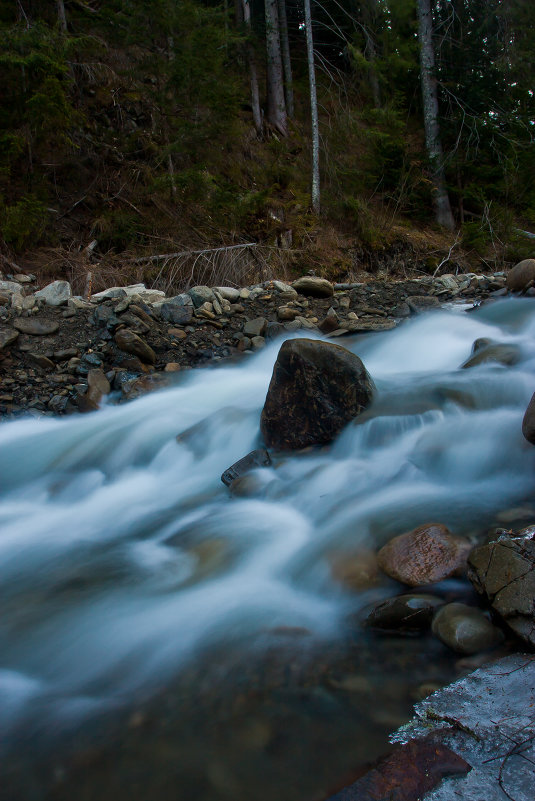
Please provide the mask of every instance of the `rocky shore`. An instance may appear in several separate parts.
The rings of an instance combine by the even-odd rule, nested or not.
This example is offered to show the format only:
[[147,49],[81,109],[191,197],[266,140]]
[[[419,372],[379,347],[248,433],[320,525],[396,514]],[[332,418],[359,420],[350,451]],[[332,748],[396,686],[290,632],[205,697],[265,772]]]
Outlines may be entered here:
[[470,274],[362,284],[334,284],[314,276],[305,276],[290,284],[277,280],[245,288],[196,286],[172,298],[142,285],[110,288],[89,298],[74,297],[67,281],[56,281],[38,290],[32,275],[6,275],[0,277],[0,418],[13,419],[22,415],[49,416],[96,410],[107,394],[118,403],[171,384],[179,372],[237,358],[262,348],[267,341],[298,330],[322,334],[339,343],[347,336],[392,329],[413,315],[455,300],[476,304],[507,293],[505,272],[487,276]]

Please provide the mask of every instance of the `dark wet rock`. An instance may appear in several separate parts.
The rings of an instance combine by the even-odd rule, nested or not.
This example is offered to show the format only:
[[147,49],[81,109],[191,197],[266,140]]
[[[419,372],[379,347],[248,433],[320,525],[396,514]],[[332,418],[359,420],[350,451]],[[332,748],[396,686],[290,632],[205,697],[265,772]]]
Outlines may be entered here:
[[326,316],[318,323],[318,328],[322,333],[327,334],[332,332],[340,328],[340,322],[336,313],[334,309],[330,308]]
[[49,358],[45,355],[29,351],[27,355],[29,360],[35,365],[40,368],[44,370],[54,370],[56,366],[54,362]]
[[261,349],[265,347],[266,341],[264,337],[260,336],[253,336],[251,339],[251,345],[253,349],[253,350],[257,350]]
[[440,301],[435,296],[412,296],[407,298],[406,302],[411,312],[416,314],[428,311],[432,309],[440,307]]
[[283,325],[278,322],[271,321],[267,323],[265,335],[266,340],[272,340],[276,338],[285,334],[285,329]]
[[411,310],[407,302],[403,301],[393,307],[391,311],[392,316],[399,318],[406,318],[410,316]]
[[535,444],[535,393],[534,393],[526,409],[522,423],[522,432],[524,436],[530,443]]
[[54,359],[59,362],[68,360],[69,359],[77,357],[79,354],[79,349],[72,347],[61,349],[54,351],[53,356]]
[[136,377],[132,380],[126,380],[121,383],[122,394],[125,399],[130,400],[140,397],[145,394],[163,389],[171,385],[171,374],[162,372]]
[[477,591],[488,599],[493,608],[516,634],[528,643],[531,647],[535,647],[535,534],[528,530],[527,535],[516,537],[502,537],[495,542],[476,548],[469,556],[469,576]]
[[376,605],[366,618],[365,622],[367,626],[384,630],[413,632],[425,630],[429,627],[436,609],[444,603],[442,599],[436,596],[424,594],[407,594],[388,599]]
[[143,339],[133,332],[125,328],[119,330],[115,335],[115,341],[119,349],[138,357],[142,362],[153,365],[156,361],[156,355],[153,350]]
[[[506,366],[511,366],[517,363],[520,359],[520,350],[517,345],[508,344],[494,343],[489,340],[480,339],[474,342],[473,355],[460,366],[465,369],[471,368],[486,363],[497,363]],[[477,351],[475,345],[478,344]],[[487,342],[487,344],[482,343]]]
[[16,341],[19,336],[19,331],[9,327],[2,327],[0,330],[0,351],[12,344]]
[[13,321],[13,325],[19,332],[34,336],[48,336],[56,333],[59,329],[59,323],[55,320],[43,319],[35,317],[27,318],[22,318],[18,317]]
[[91,318],[94,325],[98,327],[106,327],[108,330],[113,332],[122,322],[121,318],[116,315],[112,306],[105,302],[96,308]]
[[414,740],[400,747],[391,754],[379,761],[377,765],[351,785],[328,799],[328,801],[417,801],[434,788],[447,776],[465,776],[471,769],[470,764],[441,742],[434,735],[422,739]]
[[162,303],[160,310],[160,314],[162,319],[167,322],[175,324],[186,324],[191,321],[193,314],[193,306],[172,301]]
[[331,297],[334,293],[333,285],[328,280],[314,276],[303,276],[292,283],[292,288],[300,294],[313,297],[320,298]]
[[221,480],[226,486],[230,486],[234,480],[259,467],[269,466],[271,462],[269,454],[266,449],[256,449],[243,457],[222,473]]
[[362,412],[371,402],[374,389],[373,383],[360,358],[339,345],[308,339],[284,341],[278,354],[261,417],[261,430],[267,447],[279,450],[292,450],[331,442],[345,425]]
[[109,393],[111,388],[108,380],[103,370],[99,368],[90,369],[87,376],[88,384],[87,392],[79,397],[77,405],[80,411],[86,412],[96,410],[100,405],[103,397]]
[[100,354],[93,352],[87,352],[80,359],[76,367],[76,373],[81,376],[87,376],[90,369],[102,367],[103,359]]
[[506,285],[509,290],[515,292],[520,292],[529,288],[535,280],[535,259],[525,259],[515,265],[508,273],[506,279]]
[[433,618],[432,631],[442,642],[456,652],[468,655],[487,650],[501,643],[504,639],[503,632],[492,624],[483,612],[478,608],[461,603],[450,603],[442,607]]
[[56,414],[62,414],[66,411],[69,400],[67,396],[57,394],[52,396],[48,402],[48,409]]
[[252,338],[258,336],[263,336],[266,330],[267,326],[267,321],[265,317],[260,317],[250,320],[246,321],[243,330],[244,335]]
[[473,546],[466,540],[453,536],[446,526],[439,523],[427,523],[411,531],[395,537],[378,552],[378,563],[382,570],[391,577],[410,586],[420,586],[434,583],[464,570],[468,554]]

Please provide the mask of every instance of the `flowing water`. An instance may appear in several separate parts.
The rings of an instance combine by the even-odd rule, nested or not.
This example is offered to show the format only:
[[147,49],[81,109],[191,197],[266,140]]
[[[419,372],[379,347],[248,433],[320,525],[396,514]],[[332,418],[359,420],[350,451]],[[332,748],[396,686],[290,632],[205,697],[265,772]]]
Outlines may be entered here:
[[[457,659],[431,638],[376,637],[361,628],[358,611],[401,589],[386,579],[349,588],[332,566],[362,560],[391,537],[429,520],[444,522],[456,533],[477,538],[512,508],[508,519],[535,520],[535,449],[521,437],[522,415],[535,387],[535,319],[532,300],[502,300],[472,313],[451,309],[419,317],[390,332],[343,340],[363,360],[377,387],[376,404],[358,425],[349,425],[330,448],[277,458],[259,473],[254,497],[232,498],[219,479],[225,468],[259,445],[259,417],[280,342],[238,364],[184,373],[173,388],[83,417],[29,419],[1,425],[0,432],[0,761],[9,799],[180,799],[312,799],[321,797],[386,747],[386,733],[407,718],[419,684],[446,682],[457,676]],[[479,336],[518,346],[520,358],[514,368],[491,364],[459,370]],[[445,582],[442,591],[452,597],[469,592],[461,582]]]

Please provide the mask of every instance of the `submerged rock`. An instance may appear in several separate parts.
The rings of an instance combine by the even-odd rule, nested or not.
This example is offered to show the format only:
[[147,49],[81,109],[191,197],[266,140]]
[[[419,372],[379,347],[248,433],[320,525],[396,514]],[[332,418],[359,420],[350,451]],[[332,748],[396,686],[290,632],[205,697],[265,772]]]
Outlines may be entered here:
[[384,630],[413,632],[422,631],[429,627],[436,609],[444,603],[442,599],[436,596],[424,594],[405,594],[383,601],[375,606],[367,617],[365,622],[367,626]]
[[434,617],[432,625],[432,631],[442,642],[456,652],[468,655],[477,653],[493,647],[502,642],[504,638],[503,633],[496,627],[492,623],[480,609],[461,603],[451,603],[442,607]]
[[306,339],[284,341],[278,354],[261,417],[261,430],[267,447],[279,450],[292,450],[331,442],[344,427],[370,404],[373,395],[374,385],[360,358],[344,348],[335,344]]
[[453,536],[446,526],[439,523],[429,523],[394,538],[378,551],[378,562],[381,569],[392,578],[411,586],[417,586],[435,583],[460,571],[465,567],[468,554],[473,546],[466,540]]
[[501,364],[505,366],[511,366],[517,363],[520,358],[520,349],[515,345],[510,345],[501,343],[497,343],[484,339],[474,341],[472,355],[460,366],[465,369],[471,368],[488,362]]
[[469,555],[469,576],[477,591],[486,596],[495,610],[516,634],[528,643],[531,647],[535,647],[535,533],[529,528],[527,535],[516,537],[502,537],[496,541],[477,548]]

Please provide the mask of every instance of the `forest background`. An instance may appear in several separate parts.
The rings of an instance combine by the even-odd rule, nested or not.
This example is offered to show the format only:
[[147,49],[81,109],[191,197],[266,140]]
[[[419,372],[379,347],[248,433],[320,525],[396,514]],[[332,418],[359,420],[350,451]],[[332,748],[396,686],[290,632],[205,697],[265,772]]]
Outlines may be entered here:
[[[0,0],[0,268],[6,273],[31,270],[41,277],[68,278],[79,288],[89,268],[100,286],[141,280],[169,289],[208,281],[208,266],[213,283],[315,272],[336,280],[353,280],[367,276],[455,269],[495,270],[533,254],[535,222],[535,4],[530,0],[238,0],[221,4],[207,0]],[[437,198],[444,193],[451,216],[437,216]],[[435,130],[429,133],[430,97],[435,94]]]

